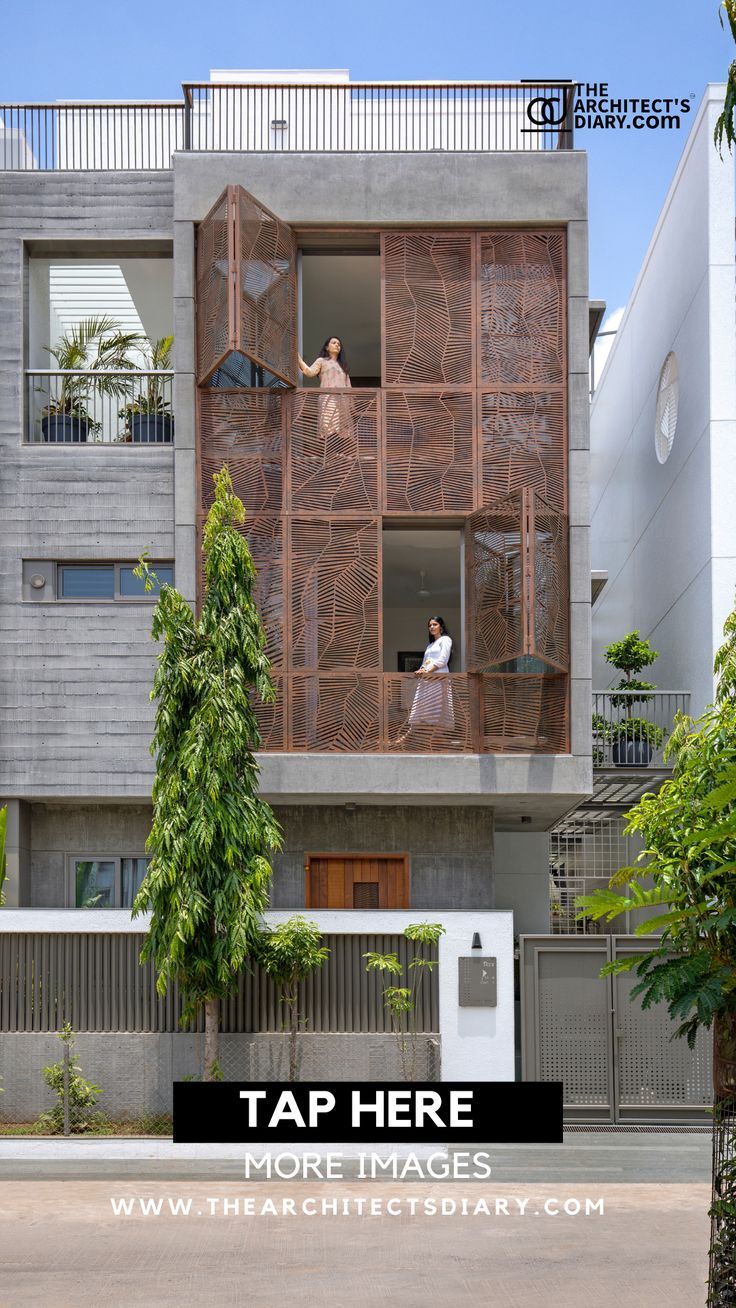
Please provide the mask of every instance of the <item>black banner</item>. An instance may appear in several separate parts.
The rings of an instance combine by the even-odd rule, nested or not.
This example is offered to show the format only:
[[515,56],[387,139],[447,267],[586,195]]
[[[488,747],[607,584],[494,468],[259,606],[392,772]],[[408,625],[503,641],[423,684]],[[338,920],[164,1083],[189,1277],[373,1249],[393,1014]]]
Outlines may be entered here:
[[369,1144],[562,1143],[562,1082],[385,1083],[347,1082],[316,1083],[174,1082],[174,1143],[314,1144],[364,1142]]

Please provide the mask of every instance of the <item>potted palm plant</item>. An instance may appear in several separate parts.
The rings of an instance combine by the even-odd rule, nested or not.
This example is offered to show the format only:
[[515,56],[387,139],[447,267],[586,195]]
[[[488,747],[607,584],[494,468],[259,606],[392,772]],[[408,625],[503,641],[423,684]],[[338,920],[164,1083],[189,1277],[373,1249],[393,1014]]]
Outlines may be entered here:
[[[120,323],[111,317],[105,315],[84,319],[64,333],[55,346],[46,346],[46,350],[54,360],[60,373],[46,407],[42,410],[41,425],[43,441],[50,443],[86,443],[89,434],[96,434],[102,425],[90,415],[89,406],[95,394],[124,395],[125,383],[117,374],[135,369],[135,365],[129,357],[130,351],[140,344],[140,334],[123,331]],[[89,377],[90,372],[101,374],[107,371],[111,374],[109,378],[100,375]]]
[[125,421],[125,439],[137,443],[169,443],[173,440],[174,422],[170,403],[165,397],[164,388],[167,378],[163,375],[171,366],[171,355],[174,337],[168,335],[153,342],[146,341],[142,349],[145,359],[144,371],[148,372],[145,387],[137,396],[118,411],[118,416]]
[[658,652],[652,648],[649,641],[641,638],[638,629],[608,646],[604,656],[607,662],[624,674],[609,696],[609,706],[622,712],[605,726],[605,738],[612,744],[612,757],[615,765],[647,766],[655,749],[659,749],[664,739],[664,730],[649,718],[635,715],[634,708],[652,700],[656,685],[636,676],[658,658]]

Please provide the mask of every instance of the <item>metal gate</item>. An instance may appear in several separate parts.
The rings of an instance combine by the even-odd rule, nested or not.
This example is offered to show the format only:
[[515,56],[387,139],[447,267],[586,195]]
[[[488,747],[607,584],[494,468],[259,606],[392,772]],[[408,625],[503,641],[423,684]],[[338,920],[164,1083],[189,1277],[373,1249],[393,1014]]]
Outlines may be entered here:
[[710,1033],[700,1033],[692,1052],[684,1039],[671,1040],[675,1026],[663,1004],[645,1010],[629,995],[637,980],[635,972],[601,978],[600,971],[607,962],[643,951],[656,941],[654,937],[612,936],[520,936],[522,1078],[526,1080],[560,1080],[564,1086],[564,1110],[566,1121],[613,1123],[623,1122],[696,1123],[709,1120],[705,1112],[712,1102]]

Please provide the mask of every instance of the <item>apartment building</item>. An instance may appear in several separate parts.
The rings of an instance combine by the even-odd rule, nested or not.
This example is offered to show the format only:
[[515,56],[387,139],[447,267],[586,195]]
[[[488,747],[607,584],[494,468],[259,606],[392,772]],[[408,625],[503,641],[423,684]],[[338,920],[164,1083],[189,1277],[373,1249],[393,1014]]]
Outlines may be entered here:
[[[549,931],[548,828],[591,793],[587,223],[586,162],[565,123],[568,86],[354,84],[345,72],[259,73],[220,71],[172,104],[31,106],[5,110],[0,138],[3,313],[0,317],[0,436],[3,445],[0,795],[9,807],[7,930],[34,934],[131,932],[128,908],[145,869],[152,778],[151,603],[131,571],[142,550],[194,606],[201,582],[200,541],[215,472],[226,463],[247,512],[245,531],[259,571],[258,593],[278,690],[276,705],[262,710],[261,786],[284,828],[284,850],[274,859],[273,912],[306,909],[329,929],[360,937],[428,917],[446,922],[441,988],[443,1075],[513,1076],[513,934]],[[139,344],[126,358],[89,352],[82,366],[60,367],[59,343],[94,314],[155,343],[174,335],[172,359]],[[499,966],[495,1013],[459,1008],[456,958],[469,954],[474,936]],[[426,643],[427,619],[439,613],[454,637],[451,672],[420,699],[414,672]],[[331,335],[340,336],[349,359],[352,387],[331,391],[300,375],[297,352],[311,364]],[[526,111],[536,95],[561,105],[558,125],[539,127]]]

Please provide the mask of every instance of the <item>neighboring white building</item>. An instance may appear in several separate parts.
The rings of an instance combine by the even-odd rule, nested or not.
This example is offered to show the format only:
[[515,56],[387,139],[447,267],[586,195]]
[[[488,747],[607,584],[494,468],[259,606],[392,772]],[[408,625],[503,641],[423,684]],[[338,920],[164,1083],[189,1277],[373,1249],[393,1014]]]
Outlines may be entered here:
[[593,683],[599,686],[610,684],[612,671],[602,658],[606,645],[636,627],[660,653],[651,676],[662,689],[692,691],[692,709],[697,714],[713,697],[713,655],[721,641],[724,618],[733,606],[736,583],[736,321],[734,294],[734,169],[731,155],[720,159],[713,142],[714,123],[723,105],[724,87],[710,84],[704,94],[591,407],[592,568],[606,570],[609,579],[593,611]]

